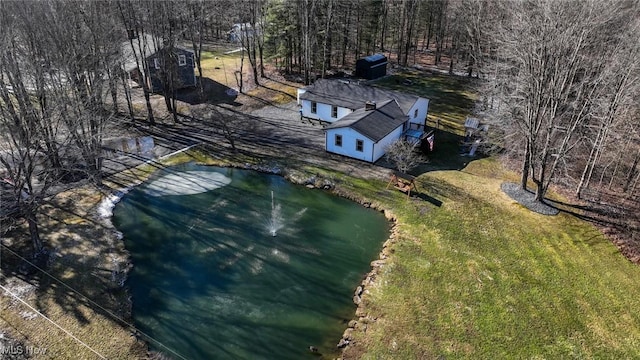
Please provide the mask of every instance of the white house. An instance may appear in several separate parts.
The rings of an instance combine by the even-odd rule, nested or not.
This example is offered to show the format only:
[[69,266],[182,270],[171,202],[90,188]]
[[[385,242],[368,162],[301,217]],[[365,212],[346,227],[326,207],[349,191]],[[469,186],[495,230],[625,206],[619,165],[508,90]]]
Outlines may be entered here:
[[326,151],[374,163],[384,155],[386,147],[394,141],[402,137],[412,141],[420,141],[424,134],[429,101],[420,97],[395,91],[386,90],[375,87],[341,81],[321,79],[309,86],[298,90],[298,103],[301,107],[301,116],[330,123],[325,128],[325,147]]

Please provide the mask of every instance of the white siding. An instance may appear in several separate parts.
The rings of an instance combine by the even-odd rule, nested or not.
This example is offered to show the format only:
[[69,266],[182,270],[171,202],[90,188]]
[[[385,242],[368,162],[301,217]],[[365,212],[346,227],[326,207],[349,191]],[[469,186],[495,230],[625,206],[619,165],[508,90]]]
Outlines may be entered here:
[[334,122],[352,112],[352,110],[342,107],[338,107],[338,111],[337,118],[332,118],[331,115],[332,106],[327,104],[316,103],[316,113],[311,113],[311,101],[307,100],[300,100],[301,104],[302,104],[303,116],[314,119],[329,122]]
[[[426,119],[428,111],[429,100],[424,98],[419,98],[407,114],[411,120],[409,120],[412,129],[423,130],[426,123]],[[417,117],[414,117],[416,108],[419,111]]]
[[[386,147],[394,141],[400,138],[403,132],[402,125],[401,125],[377,143],[376,143],[354,130],[347,127],[343,128],[329,129],[326,132],[326,141],[325,145],[326,151],[373,163],[382,157],[385,153]],[[356,151],[356,140],[363,140],[363,152]],[[342,135],[342,146],[335,146],[335,135]]]
[[403,132],[403,128],[401,124],[399,127],[394,130],[374,145],[373,158],[373,162],[374,162],[381,158],[385,153],[386,147],[396,140],[400,138]]
[[[326,141],[325,145],[326,151],[350,157],[369,162],[373,162],[373,154],[374,146],[373,141],[369,139],[352,129],[347,127],[344,128],[326,129]],[[342,135],[342,147],[335,146],[335,137],[336,133]],[[356,140],[363,140],[363,152],[356,151]]]

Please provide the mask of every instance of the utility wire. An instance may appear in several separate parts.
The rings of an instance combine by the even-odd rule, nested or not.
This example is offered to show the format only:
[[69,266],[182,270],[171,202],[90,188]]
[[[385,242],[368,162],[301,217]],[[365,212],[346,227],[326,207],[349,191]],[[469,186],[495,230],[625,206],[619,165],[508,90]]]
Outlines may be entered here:
[[7,250],[15,256],[21,259],[41,272],[73,292],[85,299],[90,303],[96,306],[103,311],[116,320],[127,326],[131,330],[144,336],[144,337],[162,347],[162,348],[183,360],[188,360],[187,358],[168,347],[158,340],[152,337],[120,317],[89,298],[72,287],[40,267],[15,252],[3,244],[1,244],[3,248]]
[[69,331],[65,329],[33,307],[19,297],[4,286],[0,285],[0,289],[1,288],[23,304],[29,308],[61,330],[76,341],[91,351],[95,354],[100,358],[106,360],[107,358],[94,349],[84,342],[75,336]]

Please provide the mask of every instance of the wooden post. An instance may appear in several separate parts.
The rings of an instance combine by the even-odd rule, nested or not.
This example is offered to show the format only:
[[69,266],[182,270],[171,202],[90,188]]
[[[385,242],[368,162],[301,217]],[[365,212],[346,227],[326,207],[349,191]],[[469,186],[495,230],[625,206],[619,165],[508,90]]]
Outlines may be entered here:
[[387,190],[389,187],[393,182],[397,182],[397,179],[396,175],[392,175],[391,179],[388,184],[386,188]]

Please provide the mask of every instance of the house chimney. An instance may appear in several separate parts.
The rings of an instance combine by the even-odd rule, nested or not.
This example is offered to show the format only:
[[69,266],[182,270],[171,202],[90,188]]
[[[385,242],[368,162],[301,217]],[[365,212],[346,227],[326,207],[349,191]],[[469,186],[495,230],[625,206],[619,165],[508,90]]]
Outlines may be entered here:
[[375,110],[376,108],[376,102],[372,101],[367,101],[365,104],[365,111]]

